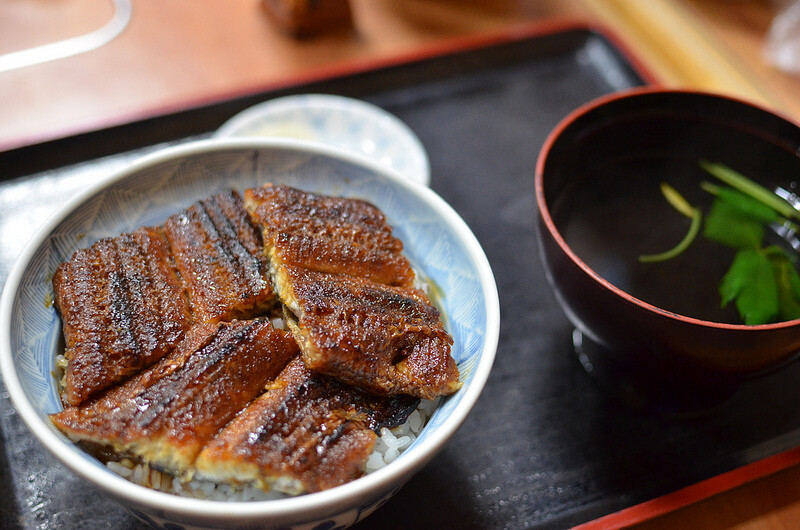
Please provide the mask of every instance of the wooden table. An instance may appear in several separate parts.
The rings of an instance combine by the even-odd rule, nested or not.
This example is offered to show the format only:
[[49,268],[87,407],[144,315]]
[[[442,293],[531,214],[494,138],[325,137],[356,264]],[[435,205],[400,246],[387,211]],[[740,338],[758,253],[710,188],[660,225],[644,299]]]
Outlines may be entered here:
[[[259,0],[172,0],[165,2],[133,0],[133,18],[120,36],[93,52],[0,73],[0,151],[167,112],[184,106],[256,91],[326,69],[332,72],[345,63],[362,65],[436,46],[444,46],[456,39],[575,17],[605,26],[636,54],[664,85],[719,91],[758,101],[800,120],[800,79],[768,67],[761,58],[762,39],[775,12],[772,2],[765,0],[562,0],[461,2],[457,0],[352,0],[356,30],[328,33],[304,40],[291,39],[266,20]],[[793,466],[643,523],[642,528],[671,528],[682,525],[706,528],[791,528],[800,520],[800,466]],[[0,3],[0,54],[75,36],[95,29],[108,21],[112,11],[109,0],[13,0]]]

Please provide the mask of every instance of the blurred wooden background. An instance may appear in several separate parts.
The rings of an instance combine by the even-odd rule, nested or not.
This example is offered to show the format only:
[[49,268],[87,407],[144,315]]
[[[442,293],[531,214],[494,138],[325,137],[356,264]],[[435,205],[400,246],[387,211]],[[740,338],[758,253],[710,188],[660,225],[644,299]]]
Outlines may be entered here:
[[[800,80],[765,65],[761,58],[761,41],[776,9],[769,0],[541,0],[523,2],[512,0],[485,0],[477,3],[454,0],[352,0],[355,29],[349,32],[333,32],[302,40],[290,39],[267,20],[259,0],[173,0],[161,2],[134,1],[131,23],[116,39],[97,50],[59,60],[0,73],[0,149],[30,143],[173,109],[182,105],[260,89],[276,81],[344,63],[388,58],[470,35],[509,30],[536,23],[568,18],[585,20],[608,28],[650,68],[666,86],[685,86],[727,92],[761,102],[800,117]],[[103,25],[113,11],[109,0],[5,0],[0,3],[0,54],[80,35]]]

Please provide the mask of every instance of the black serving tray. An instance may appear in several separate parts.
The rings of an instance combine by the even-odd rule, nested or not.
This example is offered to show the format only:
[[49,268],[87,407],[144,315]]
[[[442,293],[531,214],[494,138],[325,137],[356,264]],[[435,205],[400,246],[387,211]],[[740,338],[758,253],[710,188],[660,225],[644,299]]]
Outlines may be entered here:
[[[4,283],[14,260],[39,223],[68,196],[142,154],[167,145],[205,137],[235,113],[263,100],[292,93],[323,92],[363,98],[395,114],[416,131],[429,153],[432,172],[431,186],[463,216],[485,249],[498,282],[502,316],[500,341],[493,372],[472,414],[443,451],[358,528],[459,528],[466,529],[566,527],[589,521],[800,446],[800,403],[793,390],[800,371],[796,363],[746,385],[735,398],[714,413],[691,419],[669,419],[624,408],[590,379],[572,353],[571,327],[547,286],[536,243],[533,175],[538,152],[547,134],[569,111],[598,96],[648,83],[649,77],[607,34],[579,25],[564,25],[506,36],[362,70],[216,102],[102,130],[0,153],[0,279]],[[0,519],[4,528],[138,528],[141,524],[120,506],[67,471],[40,447],[15,413],[3,386],[0,390]]]

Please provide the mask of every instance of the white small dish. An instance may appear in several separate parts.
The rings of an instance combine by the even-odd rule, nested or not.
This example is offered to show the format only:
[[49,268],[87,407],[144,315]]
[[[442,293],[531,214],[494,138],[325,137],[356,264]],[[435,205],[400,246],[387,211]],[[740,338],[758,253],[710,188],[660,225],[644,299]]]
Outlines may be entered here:
[[278,98],[258,104],[243,111],[231,118],[214,133],[214,138],[242,137],[287,137],[318,142],[379,163],[396,170],[413,181],[428,186],[430,179],[430,167],[427,154],[417,135],[400,119],[377,106],[360,100],[339,96],[320,94],[304,94]]

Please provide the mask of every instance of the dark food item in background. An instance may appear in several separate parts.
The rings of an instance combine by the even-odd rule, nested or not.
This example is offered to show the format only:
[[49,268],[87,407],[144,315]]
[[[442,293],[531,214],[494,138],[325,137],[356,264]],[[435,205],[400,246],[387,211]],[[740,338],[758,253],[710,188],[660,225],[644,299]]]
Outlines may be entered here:
[[131,456],[158,469],[179,475],[188,469],[201,449],[226,424],[261,392],[266,384],[274,379],[290,359],[298,353],[296,343],[287,332],[274,329],[269,321],[253,320],[228,323],[208,323],[195,326],[172,352],[155,365],[83,405],[68,408],[51,416],[53,423],[73,440],[112,448],[118,454]]
[[452,339],[441,323],[438,312],[423,291],[412,288],[393,287],[343,275],[321,273],[298,267],[282,266],[273,279],[286,306],[285,319],[301,347],[303,360],[308,367],[370,392],[383,395],[406,394],[428,399],[451,394],[460,388],[458,369],[450,353]]
[[53,278],[55,305],[61,315],[66,346],[65,353],[68,363],[65,375],[63,400],[72,405],[77,405],[96,392],[123,380],[160,359],[180,341],[191,324],[188,302],[171,263],[168,246],[162,232],[156,228],[141,228],[132,233],[100,240],[90,247],[76,252],[71,259],[58,267]]
[[197,322],[228,320],[235,318],[247,318],[260,313],[276,303],[268,273],[268,263],[263,251],[260,233],[251,223],[239,193],[231,190],[213,195],[170,217],[163,226],[177,268],[187,291],[195,318]]
[[233,420],[199,455],[195,464],[196,477],[221,482],[255,483],[267,490],[274,488],[290,494],[319,491],[345,483],[363,475],[363,464],[372,451],[379,430],[383,427],[392,427],[402,423],[418,404],[419,400],[407,396],[387,397],[370,396],[331,378],[310,372],[299,358],[294,358],[268,390]]
[[262,0],[262,8],[270,19],[282,30],[295,37],[308,37],[324,32],[348,30],[352,28],[353,24],[352,13],[349,0]]

